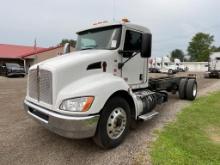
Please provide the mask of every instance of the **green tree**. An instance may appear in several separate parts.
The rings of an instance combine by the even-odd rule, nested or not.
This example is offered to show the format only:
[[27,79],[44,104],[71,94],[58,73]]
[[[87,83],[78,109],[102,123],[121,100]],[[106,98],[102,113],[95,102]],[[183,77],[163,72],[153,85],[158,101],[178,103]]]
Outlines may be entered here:
[[184,52],[183,51],[179,49],[176,49],[172,51],[170,55],[171,61],[175,61],[173,60],[176,59],[176,58],[181,60],[182,62],[184,58]]
[[204,61],[208,61],[210,53],[212,52],[212,45],[214,41],[214,36],[210,35],[211,34],[201,33],[197,33],[192,39],[191,43],[190,41],[187,51],[188,49],[188,53],[191,57],[192,62],[193,61],[197,61],[199,62]]
[[71,43],[69,44],[73,47],[75,47],[76,43],[76,41],[72,39],[62,39],[61,43],[59,45],[65,46],[64,45],[67,43]]
[[213,46],[212,49],[213,52],[220,52],[220,47]]

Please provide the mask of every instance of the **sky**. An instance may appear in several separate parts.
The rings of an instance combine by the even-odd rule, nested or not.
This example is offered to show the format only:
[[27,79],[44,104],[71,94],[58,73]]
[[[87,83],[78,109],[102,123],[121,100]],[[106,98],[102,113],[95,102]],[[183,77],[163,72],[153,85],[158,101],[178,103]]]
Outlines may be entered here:
[[37,45],[43,47],[56,46],[63,38],[76,39],[77,37],[75,33],[80,30],[92,25],[93,23],[106,20],[110,22],[114,20],[120,20],[123,18],[127,18],[133,23],[141,25],[149,28],[153,35],[153,56],[161,56],[168,55],[173,49],[181,49],[186,53],[188,44],[195,33],[202,32],[208,33],[215,36],[215,45],[220,47],[220,17],[219,19],[220,4],[220,0],[117,0],[86,0],[6,0],[0,0],[0,44],[34,45],[35,37],[37,40]]

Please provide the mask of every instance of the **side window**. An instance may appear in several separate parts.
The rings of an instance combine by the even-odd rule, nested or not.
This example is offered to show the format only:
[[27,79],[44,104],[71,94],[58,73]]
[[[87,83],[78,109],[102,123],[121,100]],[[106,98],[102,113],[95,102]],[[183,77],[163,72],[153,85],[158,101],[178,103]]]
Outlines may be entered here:
[[142,34],[138,32],[127,30],[126,33],[125,39],[124,50],[127,51],[139,51],[141,50]]

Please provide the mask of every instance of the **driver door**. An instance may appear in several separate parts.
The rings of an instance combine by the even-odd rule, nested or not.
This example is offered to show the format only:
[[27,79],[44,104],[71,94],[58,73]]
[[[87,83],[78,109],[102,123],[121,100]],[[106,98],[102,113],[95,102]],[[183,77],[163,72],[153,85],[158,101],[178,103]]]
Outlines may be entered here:
[[144,83],[143,76],[144,70],[144,66],[145,60],[141,57],[140,53],[141,49],[142,37],[142,33],[140,32],[128,29],[127,28],[125,35],[124,47],[123,50],[125,51],[134,52],[132,53],[126,53],[122,56],[122,60],[123,62],[131,58],[128,62],[125,63],[122,69],[122,76],[124,79],[131,87],[137,85]]

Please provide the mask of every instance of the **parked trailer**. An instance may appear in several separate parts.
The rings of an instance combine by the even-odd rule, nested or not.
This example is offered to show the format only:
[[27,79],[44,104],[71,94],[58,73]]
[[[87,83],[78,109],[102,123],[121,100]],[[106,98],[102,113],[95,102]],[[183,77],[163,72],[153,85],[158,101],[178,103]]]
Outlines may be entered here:
[[122,143],[126,136],[132,123],[139,120],[146,121],[159,114],[154,109],[156,105],[164,103],[168,100],[168,92],[177,93],[178,91],[180,99],[195,100],[197,93],[197,84],[196,77],[192,76],[182,77],[164,77],[155,79],[149,78],[148,69],[148,59],[151,55],[152,35],[149,29],[139,25],[132,24],[125,20],[123,22],[115,23],[107,23],[97,24],[90,28],[78,32],[78,38],[75,52],[69,52],[65,49],[66,55],[53,58],[35,65],[30,68],[28,78],[28,82],[27,95],[24,101],[25,111],[46,128],[55,133],[65,137],[79,139],[92,137],[95,143],[101,147],[106,149],[115,147]]
[[220,52],[216,52],[212,54],[209,59],[208,68],[208,73],[207,71],[204,75],[205,78],[220,78]]

